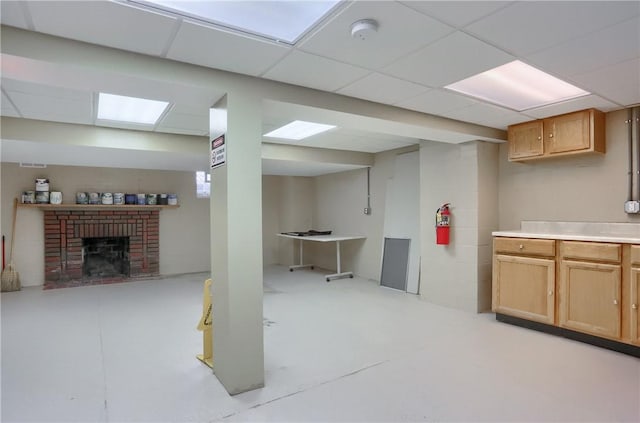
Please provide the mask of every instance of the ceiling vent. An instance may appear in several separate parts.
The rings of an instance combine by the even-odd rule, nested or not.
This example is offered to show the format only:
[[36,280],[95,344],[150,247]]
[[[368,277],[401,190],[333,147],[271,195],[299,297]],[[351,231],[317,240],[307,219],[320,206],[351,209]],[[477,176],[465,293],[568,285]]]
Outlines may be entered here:
[[36,163],[25,163],[21,162],[19,165],[20,167],[29,168],[46,168],[47,166],[46,164]]

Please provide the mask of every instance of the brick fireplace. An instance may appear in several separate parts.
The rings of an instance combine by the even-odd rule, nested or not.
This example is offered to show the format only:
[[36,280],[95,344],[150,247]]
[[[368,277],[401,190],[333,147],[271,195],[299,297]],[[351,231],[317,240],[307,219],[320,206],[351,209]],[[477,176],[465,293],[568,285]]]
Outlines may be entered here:
[[[139,278],[157,276],[159,272],[159,210],[127,210],[44,210],[45,249],[45,289],[50,288],[110,283]],[[125,253],[128,264],[128,275],[105,278],[83,275],[83,246],[88,238],[122,238],[127,237],[128,252]]]

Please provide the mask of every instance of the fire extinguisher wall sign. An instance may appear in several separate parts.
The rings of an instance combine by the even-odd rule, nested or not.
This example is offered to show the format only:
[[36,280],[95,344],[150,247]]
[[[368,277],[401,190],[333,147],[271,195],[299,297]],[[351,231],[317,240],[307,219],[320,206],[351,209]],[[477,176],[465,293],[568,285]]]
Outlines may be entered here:
[[450,207],[450,203],[446,203],[437,209],[436,216],[436,241],[437,245],[448,245],[450,241],[450,228],[451,218]]

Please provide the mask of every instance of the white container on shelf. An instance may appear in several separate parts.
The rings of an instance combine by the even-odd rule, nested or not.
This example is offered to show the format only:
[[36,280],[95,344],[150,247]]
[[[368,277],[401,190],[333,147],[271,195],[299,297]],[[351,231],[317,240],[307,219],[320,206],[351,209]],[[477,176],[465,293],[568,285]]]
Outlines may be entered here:
[[50,204],[62,204],[62,192],[58,192],[54,191],[52,192],[50,192],[49,199]]
[[45,191],[49,192],[49,180],[45,178],[36,178],[35,183],[35,191],[39,191],[41,192]]
[[112,193],[104,192],[106,193],[101,193],[101,203],[104,205],[112,205],[113,203],[113,197]]

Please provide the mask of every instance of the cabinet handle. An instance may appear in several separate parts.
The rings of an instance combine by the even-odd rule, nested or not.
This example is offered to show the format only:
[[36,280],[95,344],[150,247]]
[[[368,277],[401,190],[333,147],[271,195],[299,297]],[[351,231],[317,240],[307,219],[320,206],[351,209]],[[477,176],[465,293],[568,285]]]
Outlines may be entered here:
[[614,299],[613,302],[614,305],[618,305],[618,300]]
[[520,251],[521,250],[523,249],[523,245],[521,243],[519,246]]
[[553,138],[553,134],[551,134],[553,133],[549,134],[549,138]]
[[638,305],[636,304],[632,304],[632,309],[636,310],[638,309]]
[[553,295],[553,291],[549,290],[551,291],[548,291],[548,295],[551,296]]
[[543,138],[539,136],[538,135],[537,140],[541,140]]

